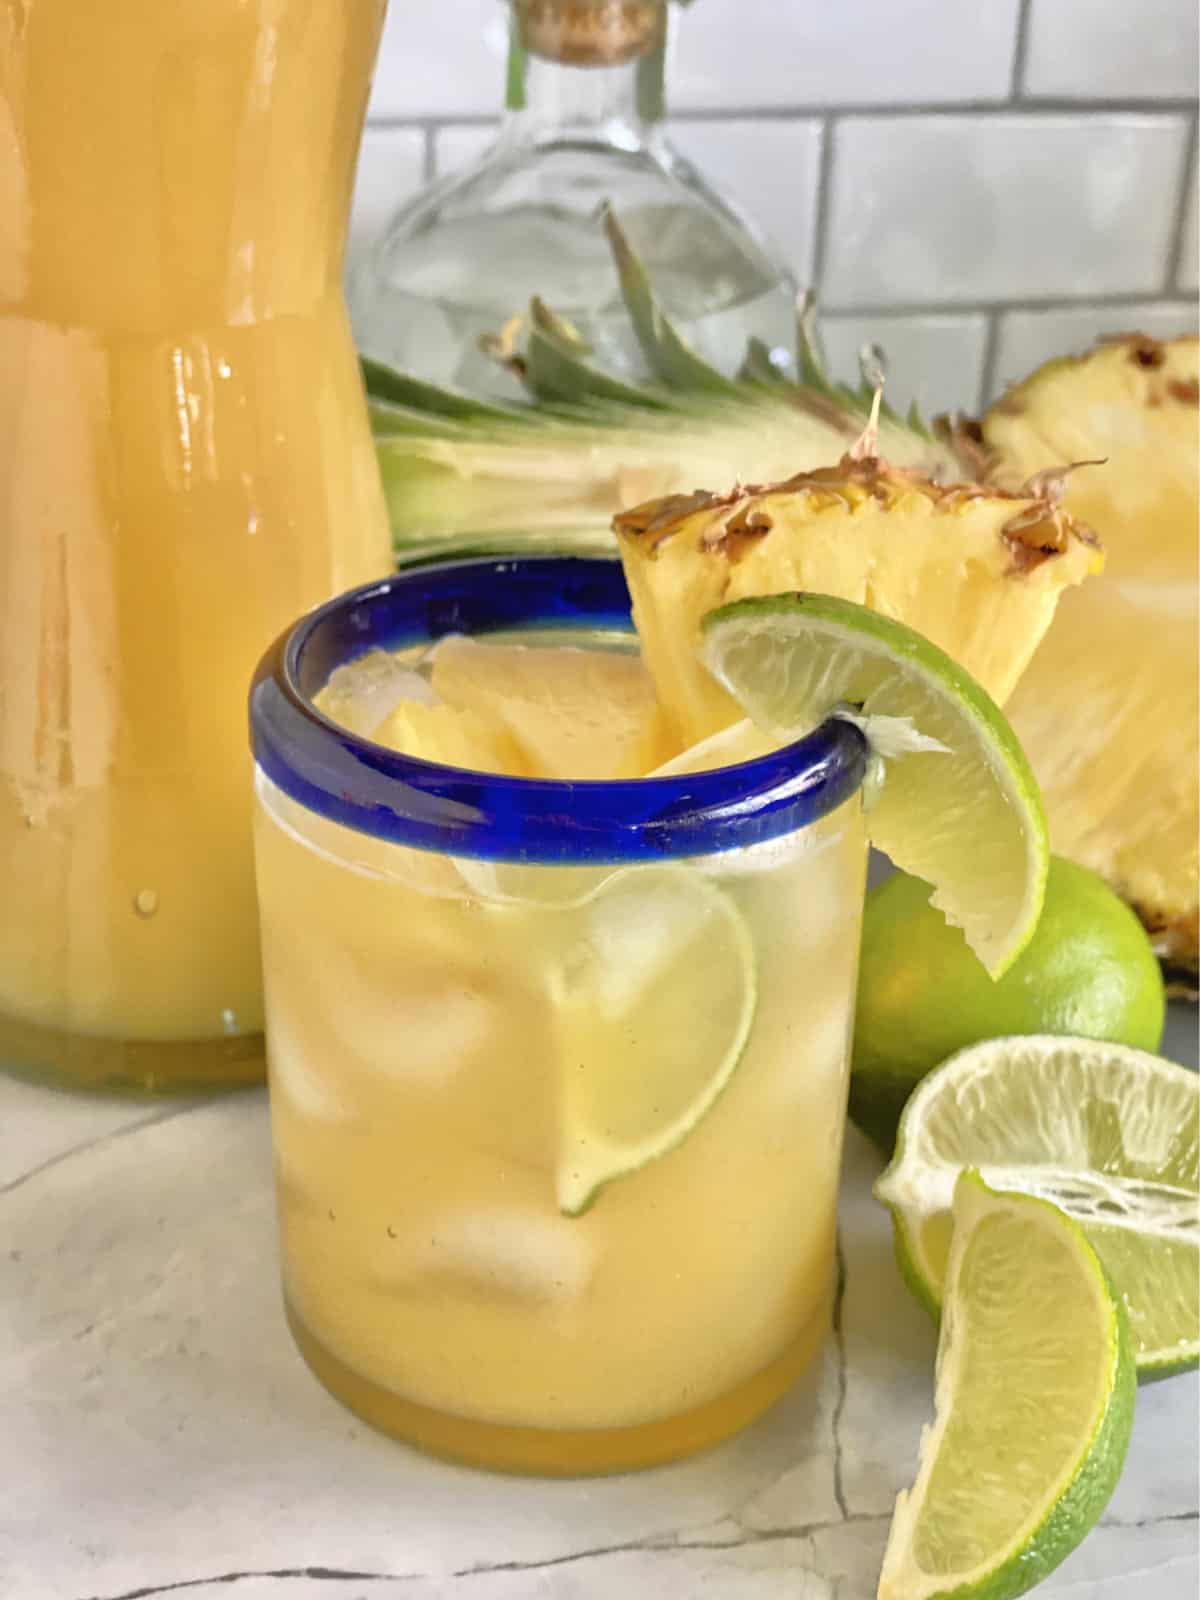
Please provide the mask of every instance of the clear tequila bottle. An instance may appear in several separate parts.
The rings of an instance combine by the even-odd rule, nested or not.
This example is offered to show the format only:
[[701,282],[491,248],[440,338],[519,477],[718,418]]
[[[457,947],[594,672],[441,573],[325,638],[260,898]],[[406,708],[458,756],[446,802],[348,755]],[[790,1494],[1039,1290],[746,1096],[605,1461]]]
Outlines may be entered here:
[[790,359],[794,340],[794,287],[786,269],[759,233],[674,150],[663,130],[663,66],[668,20],[668,0],[513,0],[506,115],[495,142],[469,170],[440,181],[398,211],[375,245],[351,268],[349,296],[356,337],[365,353],[433,381],[484,394],[516,396],[516,380],[480,350],[479,341],[525,312],[534,293],[579,329],[607,369],[633,379],[649,376],[624,309],[601,217],[611,204],[673,322],[705,358],[725,371],[736,371],[751,335]]

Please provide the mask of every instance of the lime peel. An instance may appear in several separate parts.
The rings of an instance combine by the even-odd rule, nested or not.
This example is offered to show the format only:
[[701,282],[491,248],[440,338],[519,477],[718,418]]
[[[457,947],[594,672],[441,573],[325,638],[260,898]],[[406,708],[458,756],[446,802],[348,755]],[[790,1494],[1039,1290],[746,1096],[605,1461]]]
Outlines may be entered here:
[[829,595],[793,593],[743,599],[708,613],[702,621],[702,655],[707,668],[759,726],[793,736],[849,705],[871,725],[875,718],[907,719],[925,744],[885,761],[886,782],[869,795],[868,831],[872,842],[899,866],[934,885],[932,904],[958,928],[994,979],[1006,972],[1032,937],[1042,908],[1049,862],[1048,832],[1037,782],[1003,713],[963,668],[917,632],[864,606]]
[[[606,1185],[666,1155],[693,1132],[727,1086],[742,1057],[753,1024],[757,1002],[754,946],[748,927],[731,898],[700,873],[681,865],[646,865],[617,871],[572,909],[584,915],[584,935],[573,951],[566,950],[552,986],[565,1063],[557,1186],[558,1207],[567,1216],[582,1216]],[[630,948],[640,929],[647,930],[645,951]]]
[[1188,1369],[1200,1360],[1200,1077],[1182,1066],[1125,1045],[1068,1036],[1024,1035],[978,1043],[956,1054],[920,1082],[901,1116],[894,1158],[876,1183],[874,1194],[892,1213],[896,1259],[909,1289],[936,1317],[942,1302],[944,1231],[959,1174],[966,1166],[977,1168],[992,1188],[1042,1198],[1070,1216],[1082,1228],[1115,1284],[1131,1321],[1138,1375],[1144,1381]]
[[[1131,1337],[1125,1312],[1082,1228],[1040,1198],[990,1191],[976,1170],[960,1173],[954,1195],[954,1233],[947,1273],[947,1307],[939,1340],[934,1423],[923,1432],[916,1480],[897,1500],[878,1589],[879,1600],[1016,1600],[1062,1562],[1098,1520],[1120,1476],[1132,1430],[1135,1384]],[[1038,1427],[1021,1427],[1036,1411]]]

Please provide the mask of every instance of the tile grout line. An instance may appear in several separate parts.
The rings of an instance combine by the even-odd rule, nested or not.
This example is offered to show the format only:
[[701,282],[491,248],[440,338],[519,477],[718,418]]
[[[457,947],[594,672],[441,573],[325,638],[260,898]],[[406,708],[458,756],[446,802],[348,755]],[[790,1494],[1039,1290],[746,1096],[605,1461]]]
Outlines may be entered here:
[[987,328],[981,364],[979,386],[976,405],[976,415],[981,415],[995,390],[996,372],[998,358],[1001,318],[1002,312],[993,307],[988,313]]
[[1032,6],[1032,0],[1019,0],[1015,33],[1013,58],[1008,100],[1011,106],[1025,105],[1023,97],[1029,46]]
[[1081,298],[1022,296],[1012,299],[931,300],[926,302],[878,302],[822,304],[823,314],[829,317],[849,318],[888,315],[912,318],[935,316],[965,316],[1012,311],[1039,312],[1063,312],[1147,305],[1172,307],[1182,311],[1194,307],[1194,298],[1185,291],[1175,291],[1166,295],[1154,291],[1105,294]]
[[1184,267],[1183,253],[1189,242],[1186,237],[1186,223],[1197,155],[1198,117],[1195,112],[1191,118],[1184,144],[1181,175],[1174,219],[1166,253],[1165,277],[1163,294],[1182,293],[1177,287]]
[[[1056,96],[1025,96],[1016,99],[1011,94],[984,100],[902,103],[840,101],[676,111],[670,114],[669,122],[706,124],[739,121],[758,123],[817,121],[831,117],[850,117],[879,120],[966,116],[1003,120],[1016,114],[1034,117],[1070,115],[1088,119],[1132,114],[1195,115],[1195,100],[1185,97],[1076,98]],[[499,120],[499,112],[461,110],[407,116],[384,114],[368,118],[367,129],[377,131],[416,129],[434,132],[449,126],[490,126]]]
[[815,290],[818,304],[824,280],[830,233],[836,118],[826,117],[822,124],[820,153],[816,193],[811,220],[814,233],[811,252],[810,282],[808,287]]

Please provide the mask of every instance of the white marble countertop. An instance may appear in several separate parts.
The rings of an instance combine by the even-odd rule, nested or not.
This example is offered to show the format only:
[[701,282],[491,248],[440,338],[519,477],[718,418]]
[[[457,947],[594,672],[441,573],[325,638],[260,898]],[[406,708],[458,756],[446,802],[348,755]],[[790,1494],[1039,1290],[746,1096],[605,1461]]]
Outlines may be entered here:
[[[871,1600],[894,1495],[911,1477],[920,1426],[930,1413],[934,1328],[904,1290],[892,1263],[888,1219],[868,1196],[878,1159],[851,1130],[841,1211],[845,1283],[837,1335],[817,1373],[743,1436],[689,1462],[622,1479],[553,1482],[495,1477],[434,1462],[376,1435],[324,1394],[291,1346],[278,1300],[265,1097],[257,1092],[204,1103],[114,1103],[59,1095],[0,1078],[0,1597],[4,1600],[342,1600],[699,1600]],[[1200,1584],[1197,1449],[1199,1393],[1195,1374],[1141,1390],[1128,1467],[1100,1527],[1038,1592],[1046,1600],[1195,1600]],[[1195,1063],[1195,1012],[1175,1007],[1165,1053]]]

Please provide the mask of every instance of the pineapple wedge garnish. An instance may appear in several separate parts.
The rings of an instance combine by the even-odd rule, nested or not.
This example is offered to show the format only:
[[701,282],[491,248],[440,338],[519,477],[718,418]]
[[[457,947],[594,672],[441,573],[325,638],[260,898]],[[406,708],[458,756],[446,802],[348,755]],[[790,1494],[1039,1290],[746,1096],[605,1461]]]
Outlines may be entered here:
[[1005,395],[983,420],[981,433],[993,476],[1009,484],[1062,459],[1105,458],[1105,465],[1074,474],[1064,486],[1064,508],[1095,526],[1109,557],[1103,579],[1063,598],[1059,615],[1007,709],[1043,787],[1054,849],[1100,873],[1139,912],[1167,966],[1193,979],[1197,968],[1200,810],[1198,567],[1197,524],[1200,511],[1197,435],[1200,365],[1196,338],[1161,343],[1139,334],[1106,342],[1088,356],[1052,361]]
[[648,671],[636,655],[615,650],[497,644],[454,635],[441,641],[432,654],[432,689],[449,708],[471,713],[497,733],[503,732],[519,751],[523,772],[533,777],[566,780],[602,780],[641,777],[675,753],[666,744],[662,717]]
[[778,485],[674,496],[637,507],[614,519],[642,650],[677,740],[687,746],[733,722],[742,713],[699,662],[700,619],[712,608],[739,598],[800,589],[853,600],[920,631],[966,667],[1000,705],[1007,699],[1048,627],[1062,591],[1100,569],[1104,559],[1094,534],[1062,509],[1060,478],[1052,474],[1014,493],[970,483],[938,484],[919,472],[851,453],[836,466],[801,473]]

